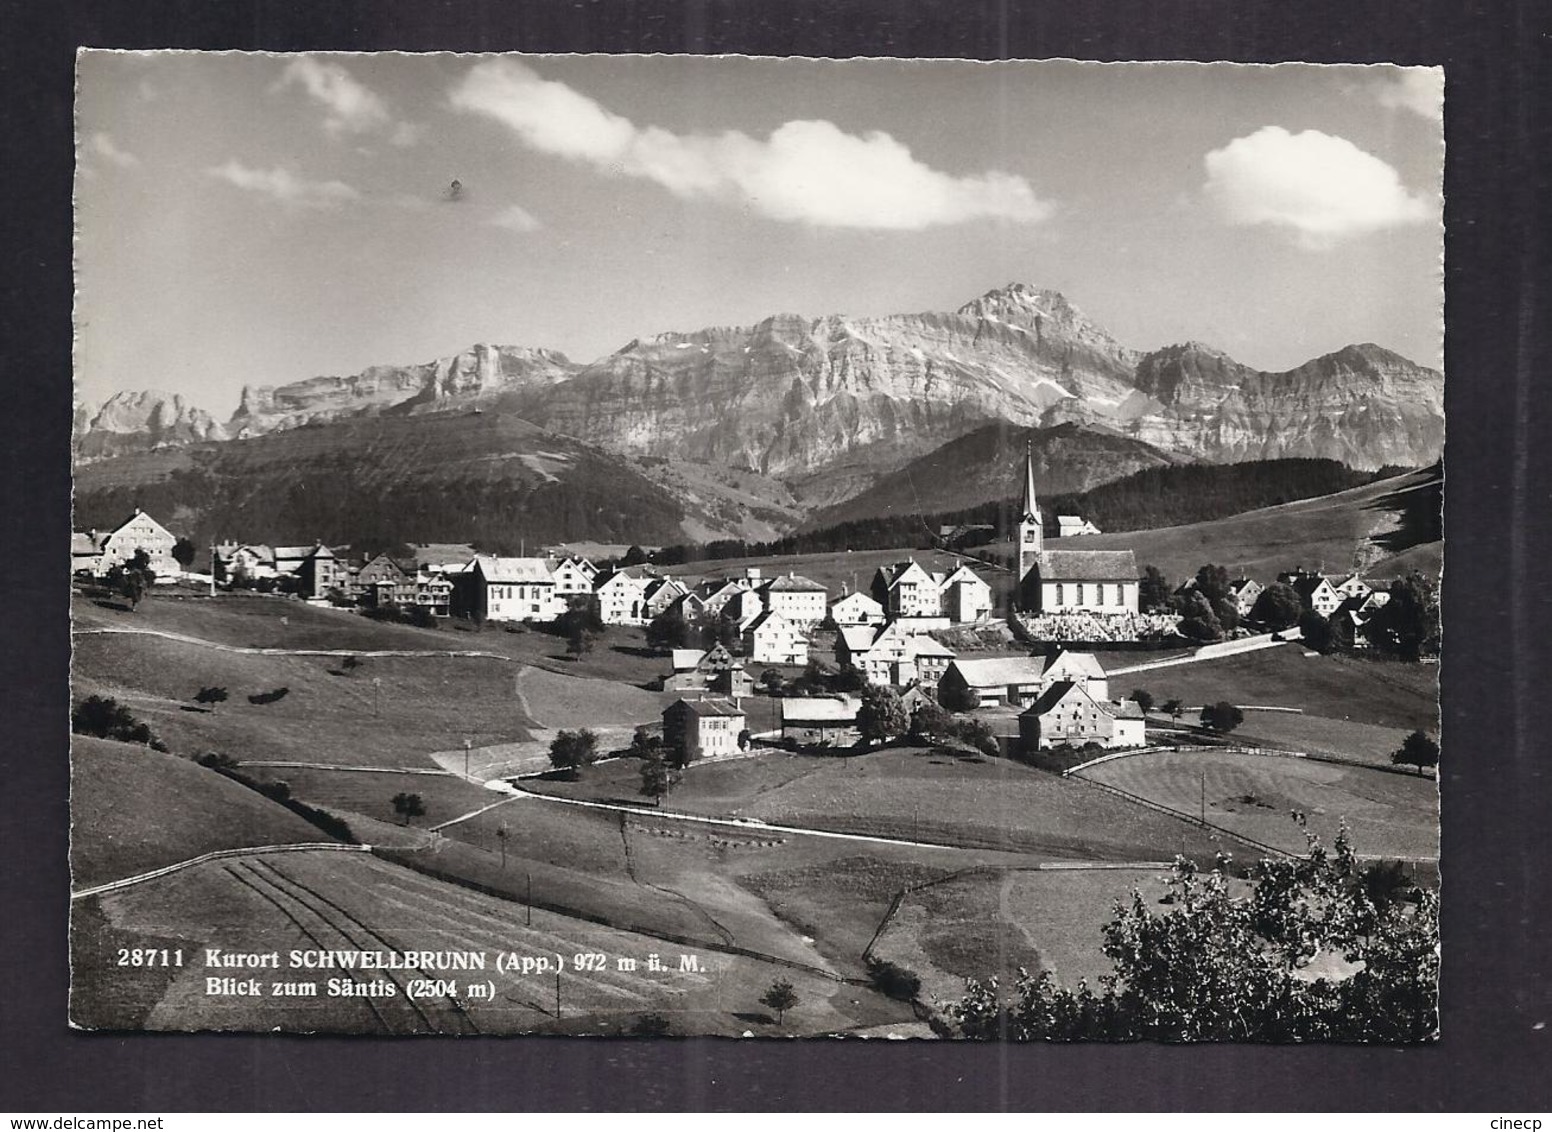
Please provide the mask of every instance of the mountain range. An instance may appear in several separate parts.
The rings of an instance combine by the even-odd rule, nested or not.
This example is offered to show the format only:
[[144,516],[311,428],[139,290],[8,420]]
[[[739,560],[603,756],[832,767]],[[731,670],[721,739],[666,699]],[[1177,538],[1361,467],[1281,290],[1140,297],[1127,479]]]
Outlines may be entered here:
[[[147,391],[118,393],[100,407],[77,406],[74,453],[82,482],[94,481],[87,469],[135,454],[248,444],[305,428],[384,418],[451,417],[454,434],[484,414],[513,416],[557,440],[621,462],[678,502],[686,537],[767,537],[818,513],[860,514],[858,508],[909,506],[921,487],[889,487],[903,468],[959,441],[938,467],[967,467],[990,428],[1066,429],[1051,469],[1069,480],[1052,490],[1075,490],[1107,471],[1112,478],[1162,462],[1221,462],[1294,456],[1332,457],[1360,469],[1426,465],[1439,457],[1443,438],[1443,376],[1376,345],[1352,345],[1281,373],[1260,372],[1197,342],[1142,353],[1122,345],[1057,292],[1012,283],[953,310],[870,318],[773,316],[749,327],[716,327],[639,339],[587,365],[542,348],[481,345],[433,362],[244,389],[236,412],[224,423],[176,396]],[[934,483],[934,505],[978,502]],[[981,477],[956,478],[971,497],[996,491]],[[434,473],[399,461],[399,472],[411,480]]]

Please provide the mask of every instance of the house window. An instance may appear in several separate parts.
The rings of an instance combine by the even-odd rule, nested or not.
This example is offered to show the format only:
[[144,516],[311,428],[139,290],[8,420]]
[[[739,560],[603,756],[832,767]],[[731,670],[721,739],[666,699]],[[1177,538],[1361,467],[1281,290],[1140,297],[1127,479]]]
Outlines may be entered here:
[[1083,604],[1084,600],[1084,587],[1082,583],[1076,583],[1075,588],[1076,594],[1075,603],[1079,605]]
[[1062,583],[1055,583],[1055,604],[1060,605],[1064,604],[1064,587]]

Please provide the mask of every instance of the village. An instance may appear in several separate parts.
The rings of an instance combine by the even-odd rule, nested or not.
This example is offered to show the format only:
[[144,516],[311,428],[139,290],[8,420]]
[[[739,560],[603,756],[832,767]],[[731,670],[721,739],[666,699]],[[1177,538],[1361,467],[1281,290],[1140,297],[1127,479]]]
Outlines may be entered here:
[[[835,592],[809,577],[752,565],[728,575],[698,576],[615,560],[600,564],[560,547],[532,557],[505,557],[424,545],[407,559],[380,554],[360,562],[321,541],[291,546],[225,541],[210,546],[210,574],[189,574],[193,546],[141,511],[110,532],[88,531],[72,536],[72,574],[105,579],[136,559],[156,581],[203,580],[211,593],[252,590],[431,628],[440,622],[549,628],[566,636],[577,654],[605,627],[638,627],[669,665],[654,686],[664,694],[661,726],[674,739],[676,767],[749,753],[755,741],[805,749],[840,749],[922,730],[916,716],[925,705],[978,717],[980,745],[1002,756],[1030,755],[1056,747],[1106,752],[1146,747],[1152,698],[1112,695],[1110,676],[1093,651],[1132,646],[1206,648],[1205,657],[1233,655],[1299,639],[1301,616],[1312,615],[1353,648],[1367,648],[1366,627],[1390,594],[1354,573],[1330,576],[1299,568],[1266,580],[1223,577],[1220,594],[1196,595],[1203,579],[1188,578],[1161,602],[1142,608],[1143,575],[1131,551],[1048,549],[1033,462],[1026,455],[1017,530],[1018,572],[961,553],[952,569],[927,569],[912,556],[877,566],[867,586]],[[1079,516],[1059,516],[1055,541],[1099,531]],[[1217,626],[1210,636],[1182,623],[1204,614]],[[774,711],[745,706],[755,698],[775,700]]]

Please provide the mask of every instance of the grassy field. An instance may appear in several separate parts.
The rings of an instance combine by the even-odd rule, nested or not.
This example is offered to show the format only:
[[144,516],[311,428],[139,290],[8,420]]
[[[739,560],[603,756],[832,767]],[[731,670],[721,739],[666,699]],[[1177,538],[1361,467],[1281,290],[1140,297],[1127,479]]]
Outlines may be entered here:
[[[429,766],[429,752],[458,746],[465,737],[476,745],[527,739],[529,725],[514,688],[518,669],[504,662],[478,658],[368,658],[349,676],[331,658],[233,654],[161,638],[125,635],[78,636],[72,665],[75,697],[97,692],[122,700],[178,753],[220,750],[241,758],[388,766]],[[196,691],[207,684],[227,688],[230,699],[205,712],[192,704]],[[247,696],[288,687],[285,698],[256,706]]]
[[1301,852],[1305,844],[1303,834],[1289,816],[1295,809],[1308,815],[1309,828],[1329,844],[1344,821],[1349,826],[1355,851],[1369,857],[1436,857],[1438,853],[1438,810],[1436,786],[1432,779],[1288,757],[1246,755],[1226,752],[1160,752],[1115,760],[1083,771],[1083,776],[1190,815],[1205,809],[1207,821],[1285,850]]
[[[1210,562],[1266,582],[1282,571],[1301,566],[1337,572],[1360,567],[1368,578],[1396,577],[1411,568],[1438,567],[1439,543],[1431,542],[1405,548],[1396,545],[1403,521],[1398,492],[1426,481],[1427,473],[1413,473],[1326,496],[1255,510],[1219,520],[1164,528],[1080,537],[1061,541],[1064,549],[1133,549],[1139,564],[1155,565],[1176,582],[1194,574],[1201,565]],[[1010,545],[1002,542],[994,548],[1006,553]]]
[[[139,1025],[149,1029],[269,1030],[401,1033],[621,1032],[646,1011],[663,1012],[680,1033],[826,1033],[909,1020],[908,1011],[870,991],[766,961],[711,951],[695,951],[701,972],[680,973],[677,960],[682,949],[653,938],[544,912],[529,927],[513,903],[428,878],[366,856],[303,854],[276,860],[229,862],[206,866],[94,901],[79,917],[75,942],[78,969],[89,972],[72,1009],[73,1020],[87,1027]],[[206,996],[204,968],[196,960],[180,972],[113,967],[114,951],[146,940],[181,941],[194,958],[207,946],[247,951],[300,948],[465,949],[486,953],[490,967],[478,974],[457,972],[459,982],[493,982],[493,1000],[474,999],[460,986],[457,997],[330,998],[324,995],[284,1000]],[[499,952],[562,958],[568,967],[561,977],[558,1014],[555,974],[499,973],[493,968]],[[790,979],[800,999],[779,1030],[757,1000],[775,978]],[[619,959],[644,962],[654,952],[668,960],[670,971],[621,970]],[[606,958],[598,970],[576,970],[574,956],[598,953]],[[281,971],[279,978],[327,980],[328,974]],[[404,989],[405,972],[381,972]]]
[[73,736],[71,750],[72,882],[78,889],[134,875],[221,849],[332,840],[314,826],[256,792],[182,758],[135,745],[83,736]]
[[1040,967],[1051,972],[1062,985],[1074,988],[1081,978],[1095,985],[1100,977],[1112,972],[1112,963],[1103,953],[1103,926],[1113,919],[1115,902],[1129,901],[1134,887],[1152,904],[1166,893],[1167,870],[1020,870],[1007,872],[1001,881],[1001,910],[1025,933],[1040,956]]
[[1388,728],[1305,714],[1246,712],[1246,723],[1234,732],[1231,741],[1237,744],[1273,747],[1350,758],[1380,767],[1392,767],[1391,754],[1400,747],[1408,732],[1399,728]]
[[[940,753],[926,748],[895,748],[847,758],[772,752],[754,757],[691,767],[666,803],[670,809],[720,816],[756,818],[771,822],[1019,853],[1046,859],[1111,860],[1164,860],[1183,848],[1211,856],[1212,846],[1190,825],[1008,760]],[[533,784],[533,788],[565,795],[629,799],[635,794],[636,766],[629,760],[592,768],[578,783],[551,781]]]
[[1438,727],[1437,666],[1334,656],[1308,656],[1295,644],[1233,656],[1115,676],[1111,693],[1125,693],[1136,687],[1146,688],[1159,704],[1173,697],[1192,707],[1224,699],[1239,704],[1297,707],[1310,714],[1395,729],[1434,729]]

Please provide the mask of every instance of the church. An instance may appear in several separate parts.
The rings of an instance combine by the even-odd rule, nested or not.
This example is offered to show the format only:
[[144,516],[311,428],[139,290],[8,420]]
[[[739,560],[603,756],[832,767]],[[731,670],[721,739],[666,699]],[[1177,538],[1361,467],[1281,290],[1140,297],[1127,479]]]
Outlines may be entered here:
[[1018,604],[1023,613],[1031,615],[1078,613],[1097,615],[1138,614],[1139,605],[1139,575],[1133,550],[1045,550],[1043,520],[1036,495],[1033,456],[1026,450],[1024,485],[1017,535],[1018,557]]

